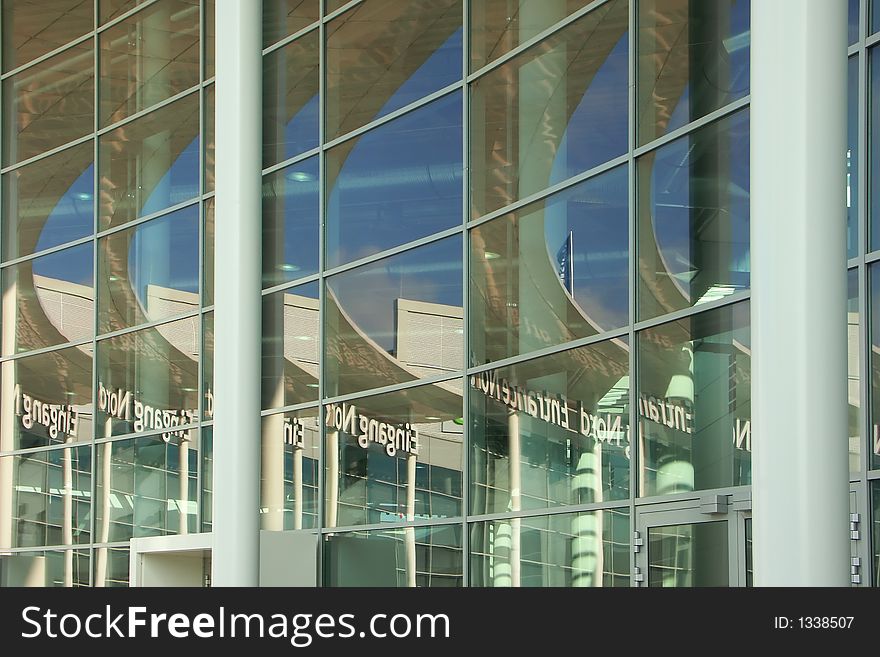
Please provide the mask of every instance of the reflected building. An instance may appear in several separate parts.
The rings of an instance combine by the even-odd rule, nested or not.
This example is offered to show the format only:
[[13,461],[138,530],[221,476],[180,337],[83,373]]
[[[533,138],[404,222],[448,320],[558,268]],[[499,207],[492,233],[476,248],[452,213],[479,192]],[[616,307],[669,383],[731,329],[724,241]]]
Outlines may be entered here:
[[[260,528],[265,533],[308,538],[279,567],[278,578],[305,574],[320,586],[750,586],[752,445],[764,438],[752,434],[750,207],[750,1],[734,0],[262,0],[262,217],[262,281],[260,380],[236,382],[261,394],[261,434],[238,437],[260,445]],[[153,0],[141,3],[2,0],[2,164],[0,184],[0,585],[127,586],[138,539],[210,534],[223,509],[213,507],[215,408],[215,377],[227,355],[214,350],[214,311],[228,293],[215,284],[215,198],[215,0]],[[838,437],[849,449],[853,530],[854,585],[875,584],[880,576],[880,431],[877,426],[880,344],[875,200],[866,194],[875,176],[876,61],[874,0],[851,5],[847,228],[849,236],[848,377],[849,425]]]

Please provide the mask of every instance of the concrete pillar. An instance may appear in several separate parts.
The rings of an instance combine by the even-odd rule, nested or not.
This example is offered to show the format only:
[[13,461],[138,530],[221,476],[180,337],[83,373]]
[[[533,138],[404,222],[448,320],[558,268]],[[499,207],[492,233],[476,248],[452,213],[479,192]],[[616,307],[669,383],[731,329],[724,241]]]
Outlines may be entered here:
[[846,363],[845,131],[846,127],[847,3],[842,0],[778,0],[751,3],[751,193],[753,508],[755,584],[759,586],[847,586],[849,569]]
[[259,578],[259,500],[260,486],[261,232],[262,54],[262,2],[251,0],[217,0],[216,13],[217,56],[216,61],[216,159],[215,262],[223,264],[216,269],[215,333],[215,367],[214,490],[212,582],[215,586],[257,586]]

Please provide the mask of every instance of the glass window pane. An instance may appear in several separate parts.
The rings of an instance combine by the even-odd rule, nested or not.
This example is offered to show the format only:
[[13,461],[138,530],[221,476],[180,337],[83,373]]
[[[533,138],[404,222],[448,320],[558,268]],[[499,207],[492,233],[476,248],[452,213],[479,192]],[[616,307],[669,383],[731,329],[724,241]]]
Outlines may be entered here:
[[4,122],[2,146],[4,166],[14,164],[55,148],[92,132],[94,128],[94,72],[93,41],[89,40],[3,80],[2,87]]
[[81,245],[25,261],[2,270],[3,305],[2,320],[4,325],[2,353],[8,355],[92,338],[93,332],[94,295],[93,280],[93,246],[90,242]]
[[281,48],[263,56],[263,166],[267,167],[319,146],[319,30],[313,30]]
[[629,434],[629,346],[624,339],[614,339],[470,376],[469,397],[471,420],[471,485],[470,510],[472,514],[498,513],[624,499],[629,496],[630,449]]
[[92,438],[92,346],[86,345],[6,361],[1,364],[3,385],[0,389],[0,452],[41,447],[60,443],[89,442]]
[[859,292],[858,269],[852,269],[848,271],[847,284],[848,289],[847,310],[848,372],[847,383],[849,454],[849,465],[851,474],[860,472],[860,448],[861,444],[860,427],[860,417],[861,413],[860,402],[861,387],[860,376],[860,367],[861,355],[859,331]]
[[870,355],[871,415],[872,430],[870,441],[871,455],[870,468],[880,468],[880,265],[871,265],[869,269],[870,273],[870,324],[871,346]]
[[870,170],[869,202],[870,215],[869,236],[869,250],[873,251],[880,248],[880,194],[877,190],[880,179],[880,48],[874,48],[869,51],[870,55],[870,73],[869,103],[868,130],[870,142],[868,146],[869,150],[868,154]]
[[202,303],[203,307],[212,306],[214,303],[214,278],[215,214],[215,200],[213,196],[204,202],[203,209],[204,218],[203,271],[203,284]]
[[859,221],[860,189],[858,172],[859,150],[858,124],[859,106],[858,55],[848,59],[848,100],[847,123],[847,170],[846,177],[847,187],[846,191],[847,209],[847,257],[852,258],[857,256],[859,252],[858,233]]
[[6,0],[3,4],[2,14],[3,36],[3,73],[7,72],[21,66],[38,57],[52,51],[85,34],[93,29],[93,3],[80,0]]
[[870,0],[870,33],[872,34],[880,30],[880,0]]
[[462,587],[462,532],[460,524],[433,527],[410,527],[365,531],[333,533],[324,537],[324,586],[337,587]]
[[637,166],[639,288],[638,293],[639,319],[646,319],[721,298],[748,288],[750,283],[749,240],[750,202],[749,117],[747,109],[711,124],[639,158]]
[[113,548],[99,547],[94,549],[93,567],[94,565],[93,587],[129,587],[129,547],[117,547]]
[[562,2],[546,2],[546,0],[484,0],[472,4],[470,10],[470,30],[471,34],[470,53],[471,59],[470,66],[471,72],[475,71],[532,38],[579,9],[589,4],[589,0],[566,0]]
[[327,15],[337,10],[346,4],[350,3],[352,0],[324,0],[325,10],[323,15]]
[[871,483],[872,498],[871,502],[872,512],[872,544],[873,578],[871,582],[872,586],[876,587],[880,586],[880,481],[875,481]]
[[0,582],[0,587],[84,587],[89,586],[91,564],[89,550],[48,550],[21,552],[4,555],[4,581]]
[[198,431],[193,429],[167,440],[160,436],[108,442],[96,445],[95,492],[96,542],[126,541],[133,537],[191,533],[197,531],[198,506],[197,501],[199,454]]
[[461,379],[324,406],[326,445],[325,521],[328,527],[438,519],[460,516],[462,512],[462,468],[463,440]]
[[100,92],[100,125],[114,123],[171,97],[199,83],[199,4],[197,0],[160,0],[99,34]]
[[99,26],[119,17],[150,0],[98,0],[99,10]]
[[3,175],[2,197],[3,258],[7,260],[21,257],[88,236],[94,231],[94,189],[93,142],[86,142]]
[[215,125],[216,119],[215,96],[215,86],[212,84],[204,89],[204,141],[205,145],[204,158],[204,193],[209,193],[215,190]]
[[202,489],[200,516],[202,532],[212,532],[213,504],[213,426],[209,425],[201,428],[201,491]]
[[263,0],[263,46],[267,47],[317,21],[319,17],[319,0]]
[[98,333],[106,333],[182,314],[199,309],[199,205],[192,205],[175,212],[109,235],[99,239],[98,286]]
[[262,408],[279,408],[284,406],[318,400],[319,306],[319,283],[314,282],[263,296],[262,323]]
[[651,496],[751,484],[750,384],[751,380],[750,353],[749,306],[747,302],[719,308],[640,332],[638,338],[639,375],[638,382],[640,429],[639,452],[641,456],[640,496]]
[[97,375],[98,383],[97,438],[107,438],[133,432],[158,431],[165,429],[164,435],[173,438],[179,433],[177,426],[193,423],[197,420],[198,410],[199,317],[188,318],[99,341],[97,348]]
[[262,423],[261,474],[261,498],[260,509],[261,529],[273,531],[316,528],[318,524],[318,495],[320,440],[320,427],[317,408],[308,409],[263,417]]
[[859,40],[859,0],[848,0],[848,33],[849,43],[852,44]]
[[4,533],[0,548],[33,547],[52,545],[75,545],[90,542],[92,461],[90,444],[16,455],[0,457],[0,498],[8,502],[8,508],[11,513],[11,526],[8,534]]
[[330,140],[357,128],[461,79],[462,71],[461,0],[438,0],[428,3],[417,0],[365,0],[327,24],[327,59],[325,140]]
[[99,228],[103,230],[155,213],[198,196],[199,186],[199,93],[194,93],[126,124],[99,137],[99,173],[101,192],[101,202],[99,210]]
[[202,399],[202,420],[207,421],[213,420],[214,410],[214,396],[213,392],[214,378],[214,311],[203,314],[202,328],[203,332],[203,352],[202,363],[203,373],[202,386],[203,390]]
[[319,158],[315,156],[263,177],[263,287],[269,287],[317,273],[319,260]]
[[565,514],[528,518],[515,518],[470,524],[470,586],[487,587],[630,587],[630,541],[629,512],[625,509],[610,510]]
[[475,364],[481,364],[589,336],[626,325],[628,317],[628,187],[627,168],[623,166],[476,227],[470,231],[471,244],[470,349]]
[[637,135],[639,144],[644,144],[747,95],[750,90],[750,0],[707,2],[703,0],[642,0],[638,3],[637,116]]
[[720,521],[657,527],[650,527],[648,534],[648,587],[725,587],[729,585],[729,558],[727,521]]
[[331,397],[423,378],[461,369],[463,364],[462,273],[462,245],[460,236],[454,236],[327,278],[324,312],[325,357],[324,366],[324,395]]
[[462,224],[462,152],[461,95],[456,92],[334,147],[326,153],[327,216],[326,241],[327,267],[337,266]]
[[216,17],[215,0],[206,0],[204,6],[204,79],[211,79],[215,74],[216,48],[215,42],[216,22]]
[[612,0],[478,79],[471,87],[471,217],[482,216],[625,153],[628,142],[628,6],[626,0]]

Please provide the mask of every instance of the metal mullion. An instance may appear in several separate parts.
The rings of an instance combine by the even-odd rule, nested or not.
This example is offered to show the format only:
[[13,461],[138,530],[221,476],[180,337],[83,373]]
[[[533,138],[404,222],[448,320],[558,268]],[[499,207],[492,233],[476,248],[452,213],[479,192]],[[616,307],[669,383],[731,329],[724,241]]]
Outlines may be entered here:
[[262,49],[262,54],[264,57],[284,47],[299,38],[314,30],[320,30],[320,18],[319,20],[301,29]]
[[[98,392],[99,377],[98,372],[99,364],[97,338],[99,318],[99,252],[98,231],[100,223],[100,173],[99,162],[100,152],[98,139],[100,90],[99,59],[97,30],[99,18],[99,0],[94,0],[93,5],[94,72],[93,99],[93,133],[90,137],[93,145],[93,226],[91,238],[93,242],[93,268],[92,272],[93,288],[93,300],[91,350],[92,365],[91,378],[92,410],[91,454],[90,511],[90,541],[91,545],[89,568],[90,586],[94,586],[96,578],[96,555],[93,546],[96,541],[98,504],[97,499],[98,476],[101,470],[98,466],[98,450],[96,441],[99,423]],[[107,514],[106,509],[101,510]]]
[[[204,482],[203,462],[204,448],[202,425],[205,392],[204,381],[205,357],[205,341],[204,330],[206,313],[204,309],[205,293],[205,221],[204,202],[206,154],[207,144],[205,138],[206,112],[206,98],[207,88],[203,83],[205,71],[206,49],[206,16],[204,0],[200,0],[199,5],[199,132],[199,193],[198,216],[198,255],[199,317],[198,334],[199,338],[197,380],[197,413],[195,434],[198,446],[198,452],[196,470],[196,533],[202,533],[203,525],[202,509]],[[188,487],[188,481],[184,484]]]
[[179,315],[175,315],[137,325],[116,330],[98,335],[96,334],[96,338],[97,342],[101,342],[124,335],[133,333],[186,319],[198,317],[201,313],[200,309],[196,308]]
[[326,23],[349,10],[350,9],[363,3],[365,0],[352,0],[330,13],[323,17],[323,9],[322,12],[322,17],[321,19],[322,23]]
[[638,332],[676,321],[682,320],[699,314],[724,307],[731,306],[750,299],[751,293],[751,289],[746,289],[720,299],[685,308],[653,318],[635,323],[635,331]]
[[56,443],[35,447],[23,448],[6,451],[0,451],[0,458],[4,458],[14,456],[23,456],[45,452],[64,450],[68,448],[87,447],[91,447],[91,439],[70,443]]
[[639,487],[641,463],[639,457],[639,443],[640,427],[638,413],[638,396],[637,376],[638,368],[636,331],[638,266],[637,249],[637,193],[635,156],[636,140],[636,89],[637,25],[636,0],[629,0],[628,13],[628,74],[629,78],[627,104],[628,116],[627,189],[629,262],[628,267],[628,331],[629,351],[628,355],[629,437],[630,459],[628,512],[629,516],[629,533],[627,538],[629,559],[630,587],[639,586],[634,579],[636,568],[636,555],[633,549],[633,541],[637,525],[635,499],[640,493]]
[[0,80],[5,80],[8,78],[13,77],[58,55],[62,54],[66,51],[84,43],[94,36],[95,32],[91,30],[80,36],[66,43],[15,68],[0,75]]
[[5,174],[17,169],[21,168],[52,156],[65,150],[85,143],[95,138],[94,132],[80,137],[48,150],[44,152],[26,159],[18,161],[5,167],[0,169],[0,173]]
[[880,260],[880,251],[875,251],[865,255],[864,258],[865,263],[868,264]]
[[93,241],[94,235],[84,237],[36,252],[0,263],[0,269],[4,269],[12,267],[25,262],[37,259],[43,256],[47,256],[67,249],[87,244]]
[[65,349],[93,344],[94,338],[92,337],[81,340],[44,347],[28,351],[19,352],[1,357],[0,362],[9,362],[54,352]]
[[343,134],[323,144],[322,149],[328,150],[338,145],[354,139],[372,130],[388,123],[402,116],[415,111],[431,103],[454,93],[462,88],[462,81],[459,80],[444,87],[364,125]]
[[408,251],[419,247],[428,245],[461,234],[463,230],[462,226],[458,225],[399,246],[394,247],[324,271],[324,276],[329,277],[359,268]]
[[200,203],[200,198],[197,196],[169,207],[110,228],[98,232],[98,238],[103,238],[121,232],[162,217],[173,214],[173,213]]
[[[537,44],[561,31],[582,17],[612,0],[595,0],[595,1],[573,12],[563,19],[555,23],[497,58],[466,77],[468,83],[472,82],[495,69],[498,68]],[[632,4],[634,0],[628,0]]]
[[98,445],[134,440],[147,439],[155,439],[164,440],[161,436],[165,433],[172,433],[182,431],[198,430],[198,422],[191,422],[161,429],[148,429],[138,432],[133,432],[96,439],[95,444]]
[[868,182],[868,81],[869,65],[865,43],[868,29],[868,0],[864,0],[860,3],[858,48],[857,135],[858,157],[856,167],[857,197],[857,276],[859,325],[858,330],[859,382],[859,396],[860,410],[858,414],[860,441],[860,461],[859,476],[862,481],[866,481],[871,453],[868,449],[871,433],[870,356],[869,341],[868,270],[866,255],[868,248],[868,201],[870,197],[870,186]]
[[[141,2],[131,9],[126,11],[118,16],[111,19],[97,27],[97,32],[102,32],[124,21],[135,14],[145,9],[158,3],[161,0],[141,0]],[[96,13],[96,22],[100,21],[100,15]]]
[[99,138],[117,129],[140,119],[177,101],[196,93],[203,85],[199,82],[190,87],[174,95],[126,117],[116,122],[96,130],[97,135]]
[[631,500],[620,500],[552,507],[537,509],[530,509],[512,512],[501,512],[482,514],[467,517],[467,523],[503,521],[515,518],[528,519],[570,514],[579,514],[598,511],[630,509]]
[[262,175],[265,176],[306,160],[318,155],[320,151],[320,147],[316,147],[304,152],[296,155],[283,161],[265,168],[262,171]]
[[461,379],[463,376],[463,371],[454,371],[435,376],[398,383],[385,386],[327,398],[320,396],[324,405],[337,404],[400,391],[422,386],[437,384]]
[[337,528],[323,528],[320,533],[322,534],[333,534],[366,531],[397,530],[412,527],[425,527],[459,525],[463,522],[459,517],[453,518],[420,519],[409,522],[404,521],[398,522],[385,522],[357,525],[341,526]]
[[325,348],[325,296],[324,271],[325,263],[326,175],[325,166],[326,64],[326,24],[323,18],[326,0],[319,0],[319,52],[319,127],[318,180],[319,207],[318,212],[319,236],[318,255],[318,343],[317,347],[318,373],[318,388],[319,456],[317,486],[317,520],[318,540],[316,560],[316,587],[324,587],[324,551],[323,532],[326,521],[326,477],[327,473],[326,424],[323,419]]
[[[740,493],[747,493],[751,496],[751,484],[736,486],[726,486],[708,489],[699,489],[678,493],[637,497],[634,500],[635,506],[639,508],[644,507],[650,508],[659,503],[672,503],[684,501],[697,501],[704,495],[708,494],[731,495],[736,495]],[[675,508],[670,508],[669,511],[675,511]]]
[[[462,371],[466,372],[469,364],[470,342],[469,319],[470,297],[470,233],[468,229],[470,182],[470,87],[466,82],[470,58],[470,0],[462,0],[462,117],[461,147],[462,151],[462,207],[461,211],[462,235]],[[469,387],[466,376],[462,383],[462,423],[463,427],[461,449],[461,538],[462,588],[469,588],[469,543],[468,521],[470,494],[470,426]]]
[[675,130],[669,132],[645,144],[634,149],[634,157],[638,158],[671,142],[695,132],[707,125],[732,115],[750,105],[750,94],[748,94],[685,125]]
[[623,327],[615,330],[600,333],[590,336],[516,355],[488,363],[468,367],[465,373],[469,376],[476,375],[500,368],[513,366],[544,357],[587,346],[628,336],[630,332],[629,327]]
[[580,183],[601,175],[615,168],[625,165],[630,159],[629,154],[625,153],[612,159],[560,182],[522,198],[477,218],[467,222],[467,228],[473,228],[497,218],[519,210],[533,203],[544,200],[553,195],[566,190]]
[[320,273],[314,274],[275,285],[271,287],[263,289],[261,293],[264,297],[269,295],[313,282],[320,282],[321,278]]
[[305,402],[287,405],[281,407],[261,410],[261,417],[273,416],[284,413],[297,412],[303,410],[317,409],[320,410],[320,403],[318,399],[313,401]]
[[878,43],[880,43],[880,32],[871,35],[866,37],[865,42],[866,48],[870,49],[870,48],[874,46]]

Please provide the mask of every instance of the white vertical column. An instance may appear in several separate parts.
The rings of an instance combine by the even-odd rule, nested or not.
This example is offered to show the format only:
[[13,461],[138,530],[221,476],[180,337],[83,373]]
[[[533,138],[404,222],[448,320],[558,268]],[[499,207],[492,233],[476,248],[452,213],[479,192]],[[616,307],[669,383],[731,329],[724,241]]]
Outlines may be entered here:
[[215,396],[213,526],[212,582],[216,586],[256,586],[259,580],[259,550],[261,313],[261,163],[262,85],[261,24],[262,2],[255,0],[216,0],[216,205],[215,276],[217,293],[215,304]]
[[849,571],[846,355],[845,143],[847,83],[847,3],[843,0],[776,0],[751,3],[751,197],[753,501],[755,583],[761,586],[848,586]]

